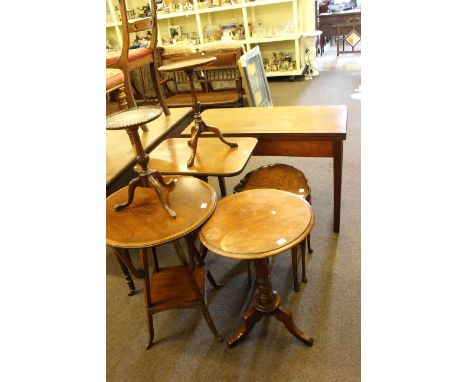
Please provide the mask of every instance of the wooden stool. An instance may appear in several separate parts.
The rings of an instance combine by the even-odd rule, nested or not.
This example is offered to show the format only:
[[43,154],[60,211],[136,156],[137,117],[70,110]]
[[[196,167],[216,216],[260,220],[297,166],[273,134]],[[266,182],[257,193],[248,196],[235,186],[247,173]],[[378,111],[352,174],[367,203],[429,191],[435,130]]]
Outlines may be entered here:
[[188,147],[186,138],[170,138],[166,140],[159,145],[151,152],[148,164],[149,168],[157,168],[161,174],[170,175],[187,175],[198,176],[206,178],[209,176],[217,176],[219,181],[221,195],[226,197],[226,190],[224,177],[230,177],[240,174],[244,169],[257,143],[257,138],[245,137],[233,138],[233,141],[237,143],[238,147],[234,149],[224,144],[219,140],[211,137],[203,137],[198,140],[198,147],[196,155],[196,160],[193,166],[189,167],[187,165],[186,159],[191,153],[191,149]]
[[[290,192],[303,197],[310,205],[311,201],[311,194],[307,179],[303,173],[294,167],[284,164],[274,164],[263,166],[250,172],[241,180],[239,184],[234,187],[234,193],[238,193],[243,191],[255,189],[276,189]],[[304,242],[301,243],[302,282],[307,283],[307,279],[305,273],[305,245],[307,240],[308,253],[312,253],[310,241],[310,233]],[[300,285],[298,281],[297,266],[297,256],[292,252],[292,263],[294,284],[294,288],[297,293],[300,289]],[[248,265],[249,279],[249,283],[251,282],[250,265]]]
[[[177,219],[171,219],[159,201],[154,196],[153,190],[146,188],[136,188],[133,204],[118,212],[113,206],[126,200],[128,191],[126,186],[110,196],[106,199],[106,244],[114,248],[119,263],[124,271],[132,270],[136,277],[144,279],[144,293],[149,335],[148,349],[152,346],[154,337],[153,315],[163,310],[183,308],[195,308],[202,311],[210,329],[217,340],[221,340],[205,303],[205,274],[214,287],[218,287],[210,273],[201,267],[195,268],[195,258],[201,263],[199,254],[196,250],[194,242],[194,233],[213,213],[216,203],[216,194],[208,184],[198,179],[189,177],[175,178],[177,185],[171,192],[165,190],[167,202],[177,213]],[[182,265],[161,268],[150,276],[148,266],[148,248],[169,242],[173,242]],[[131,248],[139,248],[143,267],[142,271],[135,268],[126,251]],[[178,239],[185,236],[189,250],[189,261],[187,261]]]
[[271,189],[257,189],[243,192],[226,197],[219,202],[215,212],[207,223],[200,229],[199,236],[202,244],[214,253],[219,255],[238,260],[253,260],[256,272],[256,282],[257,291],[248,310],[244,313],[242,326],[238,332],[229,338],[227,343],[230,347],[235,345],[252,330],[253,326],[265,315],[273,315],[284,324],[288,331],[307,345],[312,346],[313,340],[297,328],[289,311],[280,305],[280,295],[272,289],[270,269],[267,258],[276,255],[296,246],[303,241],[313,227],[314,221],[314,215],[311,206],[304,200],[288,192]]

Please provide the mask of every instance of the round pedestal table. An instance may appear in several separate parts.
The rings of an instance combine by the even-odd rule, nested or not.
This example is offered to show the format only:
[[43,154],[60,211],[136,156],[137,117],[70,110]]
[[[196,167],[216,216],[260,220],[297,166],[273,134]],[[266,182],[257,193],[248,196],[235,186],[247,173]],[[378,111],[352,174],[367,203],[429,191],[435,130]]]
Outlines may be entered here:
[[297,328],[289,311],[280,304],[280,295],[272,288],[270,269],[267,258],[281,253],[301,243],[308,235],[314,225],[314,215],[311,206],[303,199],[289,192],[271,189],[256,189],[242,192],[222,199],[218,204],[216,210],[209,220],[204,224],[199,233],[200,240],[209,250],[218,255],[238,260],[253,260],[256,272],[257,290],[250,306],[244,314],[241,329],[227,340],[228,347],[234,346],[251,331],[255,324],[265,315],[272,315],[277,319],[282,322],[289,332],[307,345],[312,346],[314,340]]

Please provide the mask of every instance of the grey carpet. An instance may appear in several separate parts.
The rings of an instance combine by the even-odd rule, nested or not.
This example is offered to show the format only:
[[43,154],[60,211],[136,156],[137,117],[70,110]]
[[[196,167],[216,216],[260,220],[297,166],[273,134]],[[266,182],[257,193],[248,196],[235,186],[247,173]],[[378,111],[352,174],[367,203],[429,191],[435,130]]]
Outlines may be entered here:
[[[279,255],[274,259],[272,280],[274,288],[282,295],[282,303],[292,311],[297,325],[316,340],[310,349],[290,335],[278,321],[271,317],[262,319],[248,336],[237,347],[230,349],[223,343],[215,342],[202,315],[196,310],[177,310],[159,313],[154,317],[155,329],[155,346],[146,352],[147,334],[141,280],[135,280],[138,292],[134,297],[127,297],[127,287],[117,264],[109,251],[107,251],[107,371],[108,381],[285,381],[360,381],[360,102],[349,97],[360,86],[360,71],[324,71],[312,81],[276,81],[270,83],[274,105],[343,104],[348,105],[348,135],[344,148],[341,230],[339,235],[332,232],[333,201],[332,184],[332,159],[319,158],[253,157],[246,168],[247,172],[261,165],[278,162],[290,164],[302,170],[309,180],[316,220],[312,233],[313,254],[307,257],[307,284],[301,284],[301,292],[295,293],[293,289],[290,252]],[[214,291],[207,283],[208,306],[220,334],[225,338],[237,329],[251,294],[247,289],[246,265],[208,253],[207,266],[223,287]],[[178,263],[171,245],[160,247],[160,265]],[[243,176],[227,179],[228,193]],[[219,192],[216,179],[210,179],[209,183]]]

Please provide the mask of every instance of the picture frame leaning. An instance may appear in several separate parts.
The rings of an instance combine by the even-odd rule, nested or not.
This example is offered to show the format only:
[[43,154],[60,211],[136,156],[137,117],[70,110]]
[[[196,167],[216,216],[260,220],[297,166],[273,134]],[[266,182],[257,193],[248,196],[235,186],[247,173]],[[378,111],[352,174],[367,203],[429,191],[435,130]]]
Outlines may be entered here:
[[267,79],[265,74],[262,57],[258,46],[241,56],[238,62],[239,69],[241,73],[243,84],[247,97],[249,106],[260,107],[272,107],[273,104]]

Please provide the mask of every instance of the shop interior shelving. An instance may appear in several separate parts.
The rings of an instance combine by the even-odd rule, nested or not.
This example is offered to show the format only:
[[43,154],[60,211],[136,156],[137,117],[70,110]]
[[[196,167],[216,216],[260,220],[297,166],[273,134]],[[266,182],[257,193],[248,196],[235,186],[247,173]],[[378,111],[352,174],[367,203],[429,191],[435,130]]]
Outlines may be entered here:
[[[194,10],[170,13],[158,12],[158,44],[163,46],[162,39],[167,39],[169,35],[169,25],[179,25],[184,33],[197,33],[200,41],[200,45],[205,44],[204,27],[211,25],[223,25],[234,20],[244,25],[245,31],[245,39],[240,40],[247,51],[258,45],[264,58],[270,56],[274,52],[284,51],[291,52],[296,62],[296,69],[287,71],[267,72],[267,76],[297,76],[302,74],[304,69],[302,34],[303,21],[299,16],[300,4],[310,0],[258,0],[254,1],[240,0],[235,4],[216,7],[199,7],[200,0],[192,0]],[[108,9],[107,38],[115,47],[120,48],[122,39],[120,27],[121,23],[118,19],[118,14],[115,10],[119,0],[106,0]],[[276,35],[272,37],[256,37],[250,33],[249,25],[256,25],[257,20],[266,20],[269,24],[280,25],[290,22],[290,33]],[[146,0],[127,0],[127,9],[136,9],[146,4]]]

